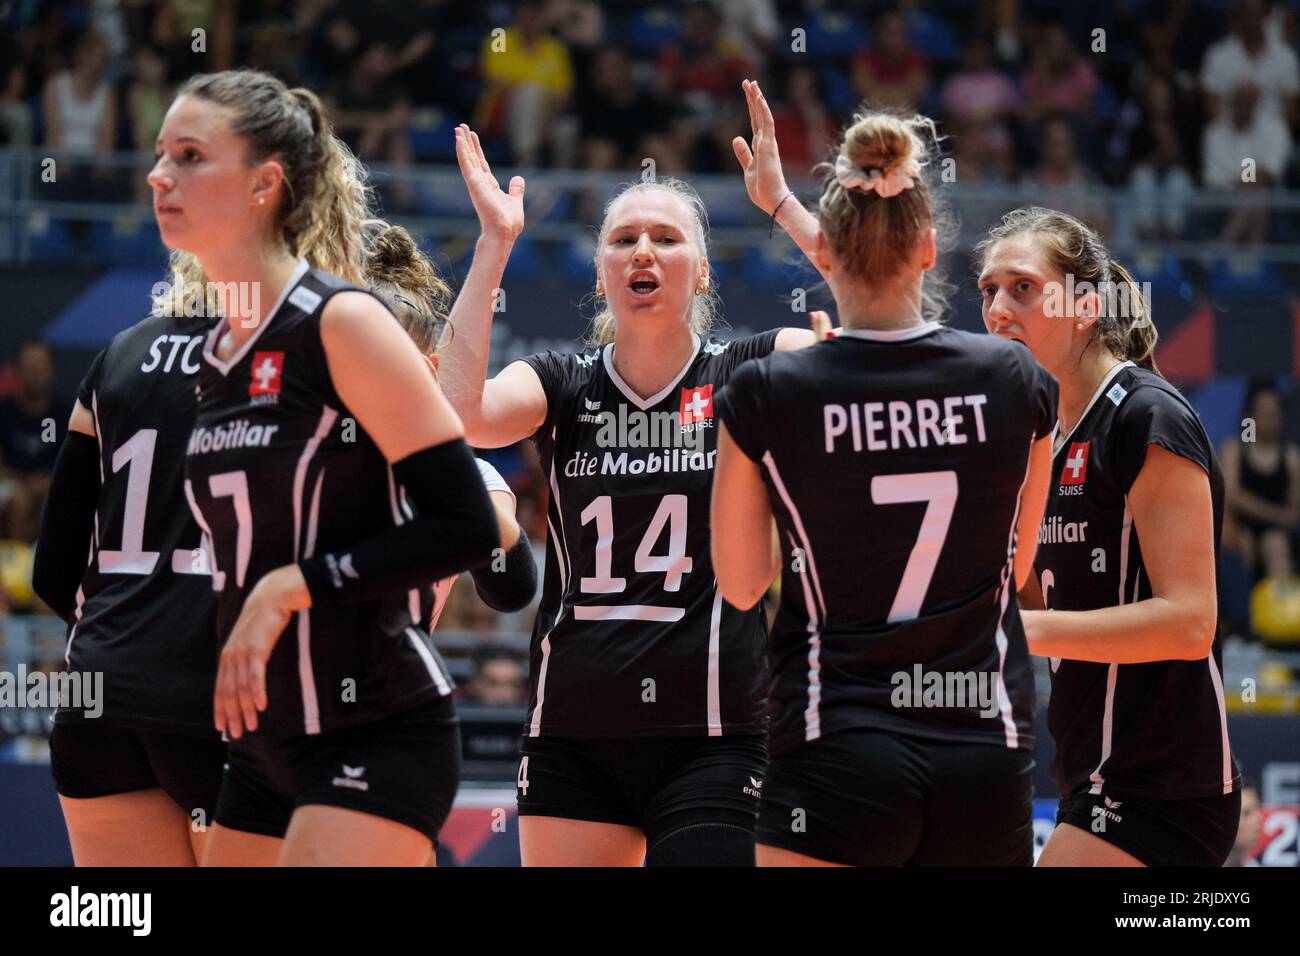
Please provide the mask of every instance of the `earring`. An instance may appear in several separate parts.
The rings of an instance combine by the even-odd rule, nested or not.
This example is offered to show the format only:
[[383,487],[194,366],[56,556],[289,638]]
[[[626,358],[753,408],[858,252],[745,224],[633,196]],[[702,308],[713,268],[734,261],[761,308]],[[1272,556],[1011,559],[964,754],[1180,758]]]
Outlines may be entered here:
[[1076,324],[1076,329],[1081,331],[1084,327],[1083,322],[1082,324],[1081,322]]
[[265,203],[265,196],[260,196],[258,200],[258,204],[260,205],[264,205]]

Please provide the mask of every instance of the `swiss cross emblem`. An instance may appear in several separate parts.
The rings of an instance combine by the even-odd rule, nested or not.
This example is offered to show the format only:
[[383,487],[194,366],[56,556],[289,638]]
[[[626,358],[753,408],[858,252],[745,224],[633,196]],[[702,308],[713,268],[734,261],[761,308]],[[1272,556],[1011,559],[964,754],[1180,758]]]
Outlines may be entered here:
[[681,396],[680,423],[684,425],[711,419],[714,417],[712,395],[713,384],[683,388]]
[[1083,485],[1086,478],[1090,441],[1072,443],[1069,449],[1061,475],[1060,484],[1065,485]]
[[267,352],[255,352],[251,366],[251,379],[249,389],[250,396],[266,394],[279,394],[281,390],[281,377],[285,353],[281,351]]

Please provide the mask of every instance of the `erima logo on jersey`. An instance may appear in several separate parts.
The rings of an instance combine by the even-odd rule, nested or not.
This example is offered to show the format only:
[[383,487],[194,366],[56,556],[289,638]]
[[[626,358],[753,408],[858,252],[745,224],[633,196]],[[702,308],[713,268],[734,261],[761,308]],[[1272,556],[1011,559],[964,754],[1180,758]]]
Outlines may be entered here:
[[187,456],[243,448],[263,448],[268,447],[274,434],[278,429],[279,425],[251,425],[247,419],[241,419],[235,422],[213,428],[197,427],[191,434],[187,448]]
[[333,585],[337,589],[341,589],[343,585],[343,576],[353,579],[359,579],[359,575],[354,569],[350,553],[344,554],[341,558],[337,559],[331,554],[326,553],[324,556],[327,567],[331,575]]
[[366,767],[354,768],[342,763],[342,769],[344,776],[333,778],[332,784],[337,787],[342,787],[365,791],[369,791],[369,783],[358,778],[363,777]]
[[594,402],[589,399],[584,398],[585,407],[590,411],[595,411],[599,410],[601,406],[601,402],[598,401]]
[[746,794],[757,798],[761,798],[761,789],[764,781],[749,776],[750,785],[742,787],[742,792]]

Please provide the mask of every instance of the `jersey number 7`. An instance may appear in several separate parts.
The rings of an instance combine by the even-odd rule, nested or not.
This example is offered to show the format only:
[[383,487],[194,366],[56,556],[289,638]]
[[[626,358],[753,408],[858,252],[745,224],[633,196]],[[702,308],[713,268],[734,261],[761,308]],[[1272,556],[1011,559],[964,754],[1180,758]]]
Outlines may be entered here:
[[917,539],[911,551],[887,619],[888,623],[912,620],[919,616],[949,529],[958,493],[957,472],[949,470],[940,472],[912,473],[872,477],[871,494],[873,504],[882,505],[921,502],[927,503]]

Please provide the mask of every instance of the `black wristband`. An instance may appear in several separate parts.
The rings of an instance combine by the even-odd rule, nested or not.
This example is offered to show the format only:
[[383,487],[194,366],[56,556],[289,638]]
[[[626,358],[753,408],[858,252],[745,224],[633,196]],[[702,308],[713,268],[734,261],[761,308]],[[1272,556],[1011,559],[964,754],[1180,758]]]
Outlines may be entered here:
[[525,530],[520,526],[518,540],[504,555],[504,567],[497,568],[497,557],[488,565],[475,568],[471,572],[478,595],[492,609],[503,612],[517,611],[529,605],[536,593],[538,580],[536,563]]
[[40,533],[36,543],[32,573],[32,586],[35,593],[66,621],[76,607],[76,594],[86,571],[101,486],[98,438],[76,431],[68,431],[57,455],[43,512]]
[[303,559],[298,563],[315,606],[332,602],[349,603],[381,597],[426,585],[489,561],[500,540],[495,512],[474,458],[463,439],[455,439],[417,452],[392,465],[394,479],[405,489],[416,513],[413,519],[384,530],[347,549]]
[[784,203],[795,194],[792,191],[787,193],[774,209],[771,219],[771,223],[769,229],[769,234],[768,239],[772,238],[776,222],[777,214]]

